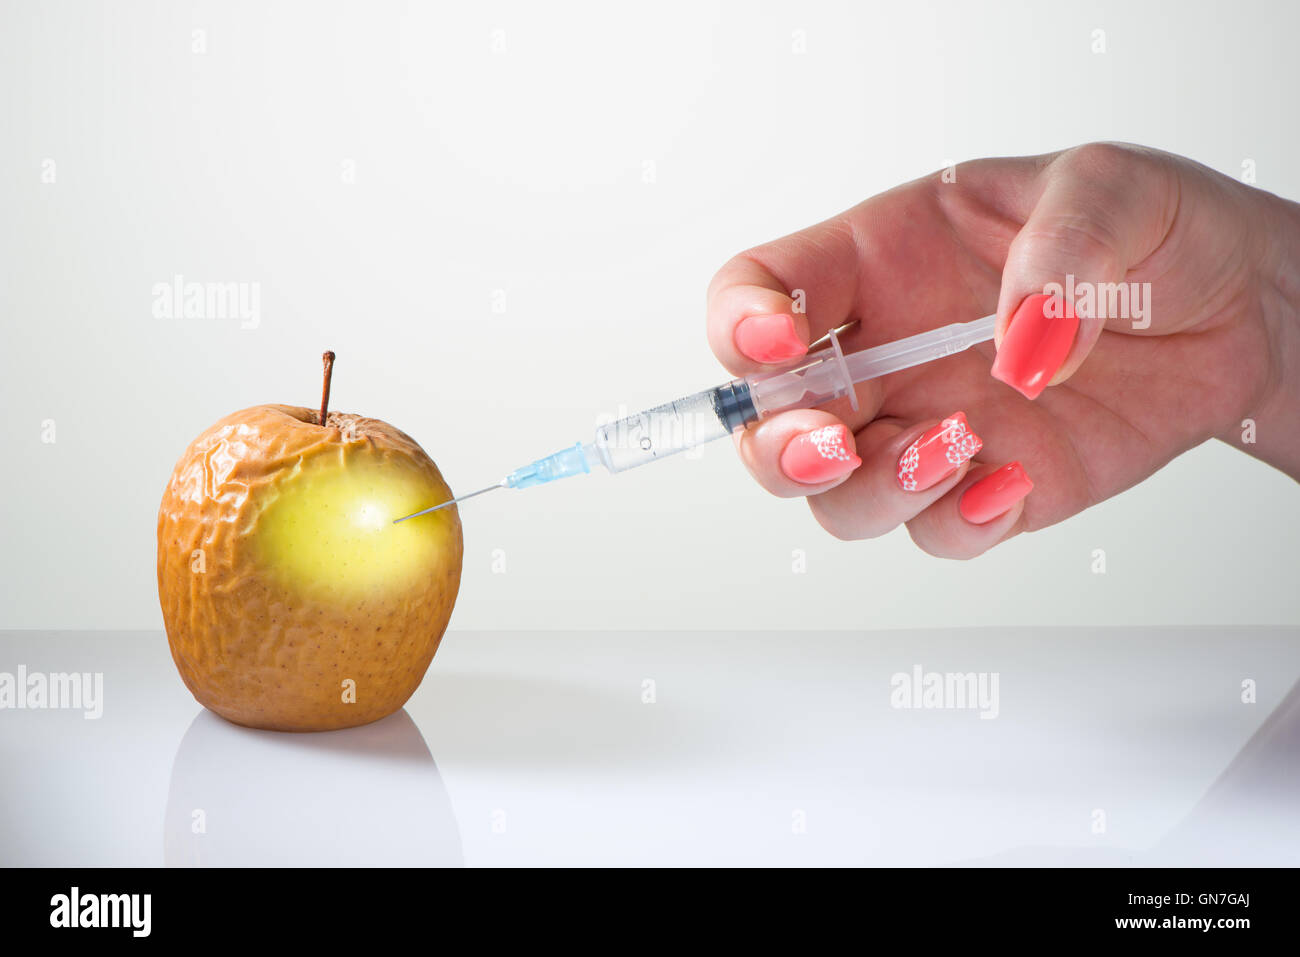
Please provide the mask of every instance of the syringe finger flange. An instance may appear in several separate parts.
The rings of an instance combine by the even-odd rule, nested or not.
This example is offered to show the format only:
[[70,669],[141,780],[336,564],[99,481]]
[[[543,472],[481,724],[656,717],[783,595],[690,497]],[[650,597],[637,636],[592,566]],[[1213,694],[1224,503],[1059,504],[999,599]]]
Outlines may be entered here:
[[857,413],[859,406],[853,379],[846,362],[844,354],[840,345],[837,332],[833,329],[829,333],[829,337],[834,356],[834,365],[840,376],[844,393],[848,396],[852,410]]

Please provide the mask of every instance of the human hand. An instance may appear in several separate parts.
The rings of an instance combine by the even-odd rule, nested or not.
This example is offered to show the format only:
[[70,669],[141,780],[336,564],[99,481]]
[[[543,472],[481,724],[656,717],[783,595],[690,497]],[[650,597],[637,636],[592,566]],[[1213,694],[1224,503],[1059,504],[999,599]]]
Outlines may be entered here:
[[[1129,145],[1093,144],[1047,156],[981,160],[960,165],[953,183],[936,174],[881,194],[828,221],[738,255],[719,271],[708,292],[708,336],[716,355],[734,375],[780,367],[832,329],[857,320],[840,338],[848,352],[994,312],[998,314],[997,361],[993,344],[859,385],[857,412],[843,398],[822,408],[783,412],[738,433],[739,455],[761,485],[778,496],[806,496],[817,520],[839,538],[880,536],[903,522],[920,548],[942,557],[969,558],[1022,531],[1054,524],[1143,480],[1179,454],[1216,435],[1300,478],[1300,334],[1300,207],[1179,157]],[[1051,283],[1065,290],[1070,276],[1080,319],[1045,317],[1035,301],[1011,322],[1019,306]],[[1105,291],[1123,282],[1140,294],[1124,315],[1110,315]],[[1242,422],[1254,420],[1254,443],[1242,440]]]

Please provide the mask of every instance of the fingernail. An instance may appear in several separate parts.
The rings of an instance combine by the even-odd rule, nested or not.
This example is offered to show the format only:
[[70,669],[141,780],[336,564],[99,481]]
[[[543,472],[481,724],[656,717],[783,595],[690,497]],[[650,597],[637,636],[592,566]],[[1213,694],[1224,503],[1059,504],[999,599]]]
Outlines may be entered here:
[[966,489],[959,502],[959,510],[963,518],[974,524],[984,524],[1000,516],[1032,490],[1033,485],[1020,462],[1012,462],[994,471]]
[[780,464],[783,473],[795,482],[810,485],[822,484],[844,475],[861,465],[861,459],[848,449],[848,428],[842,424],[820,428],[799,435],[790,441],[781,455]]
[[793,316],[786,314],[772,314],[747,317],[738,324],[734,333],[734,341],[738,350],[748,358],[754,361],[767,364],[785,362],[807,354],[807,347],[800,339],[797,333]]
[[993,377],[1015,388],[1030,399],[1036,398],[1045,388],[1068,356],[1078,330],[1078,321],[1073,306],[1060,297],[1038,294],[1026,298],[1014,313],[992,366],[991,373]]
[[898,461],[898,482],[905,491],[924,491],[950,475],[961,465],[977,454],[982,447],[982,440],[970,430],[964,413],[959,410],[917,438],[904,452]]

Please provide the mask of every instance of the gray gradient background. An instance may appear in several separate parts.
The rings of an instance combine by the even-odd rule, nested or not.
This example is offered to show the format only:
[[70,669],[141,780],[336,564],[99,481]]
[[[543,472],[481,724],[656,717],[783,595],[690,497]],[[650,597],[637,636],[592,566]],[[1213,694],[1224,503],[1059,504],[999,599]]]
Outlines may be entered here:
[[[827,4],[654,3],[619,12],[593,3],[563,15],[533,4],[296,3],[0,3],[0,448],[4,448],[0,513],[0,628],[157,629],[153,533],[158,499],[175,459],[193,436],[223,414],[259,402],[313,403],[322,348],[339,351],[334,407],[385,418],[419,438],[461,492],[590,433],[597,415],[659,402],[724,378],[704,341],[702,296],[713,271],[734,252],[814,222],[953,159],[1047,151],[1095,139],[1131,140],[1185,154],[1235,177],[1253,159],[1261,188],[1300,198],[1300,132],[1294,122],[1300,9],[1294,3]],[[749,480],[725,442],[692,459],[483,500],[463,508],[467,566],[453,628],[823,629],[1076,624],[1295,624],[1300,618],[1293,552],[1300,502],[1292,480],[1224,446],[1202,446],[1124,496],[967,564],[924,556],[901,530],[877,542],[839,543],[821,532],[802,503],[771,499]],[[151,287],[179,273],[193,280],[261,283],[262,324],[153,319]],[[1108,574],[1090,574],[1094,548],[1106,549]],[[192,30],[207,31],[208,53],[191,53]],[[792,31],[806,31],[807,55],[791,55]],[[1089,51],[1093,29],[1106,30],[1107,53]],[[57,420],[57,443],[41,444],[44,419]],[[509,290],[505,315],[490,309],[496,288]],[[791,573],[793,549],[807,553],[807,574]],[[40,182],[44,160],[57,162],[57,183]],[[343,161],[356,161],[356,184],[341,183]],[[505,575],[491,572],[494,550],[505,554]],[[644,162],[655,163],[656,183],[641,182]]]

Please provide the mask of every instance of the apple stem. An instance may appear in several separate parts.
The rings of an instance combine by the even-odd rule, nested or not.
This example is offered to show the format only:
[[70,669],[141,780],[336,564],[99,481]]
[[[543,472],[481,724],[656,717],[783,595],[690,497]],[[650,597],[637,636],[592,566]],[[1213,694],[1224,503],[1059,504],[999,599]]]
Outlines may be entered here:
[[326,351],[323,355],[323,385],[319,418],[319,424],[324,427],[327,421],[328,407],[330,394],[333,365],[336,354],[332,351]]

